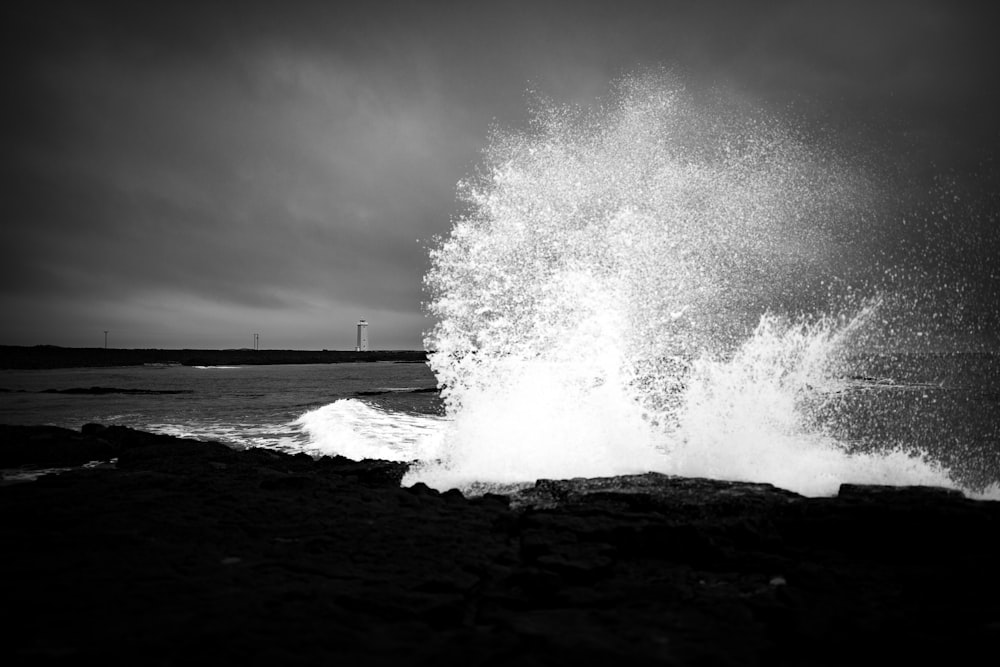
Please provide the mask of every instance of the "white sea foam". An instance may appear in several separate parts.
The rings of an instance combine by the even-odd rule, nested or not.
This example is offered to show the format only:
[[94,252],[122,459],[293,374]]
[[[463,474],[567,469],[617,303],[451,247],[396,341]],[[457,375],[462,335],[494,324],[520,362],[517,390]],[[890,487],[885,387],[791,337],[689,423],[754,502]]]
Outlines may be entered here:
[[299,421],[317,451],[348,456],[416,460],[403,484],[422,481],[437,488],[654,471],[683,475],[770,483],[809,495],[829,495],[845,482],[955,486],[947,471],[920,452],[887,445],[875,451],[848,447],[828,421],[833,400],[849,389],[848,352],[857,353],[888,316],[878,298],[852,299],[853,309],[833,308],[827,288],[841,221],[864,216],[869,187],[831,153],[814,150],[775,120],[720,104],[698,105],[670,75],[654,74],[626,78],[609,99],[589,111],[539,104],[528,132],[494,132],[479,173],[458,185],[465,212],[431,252],[427,311],[437,322],[424,341],[448,411],[445,419],[388,414],[358,401],[338,401],[306,415]]
[[207,441],[218,441],[242,449],[257,447],[267,448],[294,453],[302,451],[304,440],[295,424],[270,423],[253,425],[245,423],[230,423],[213,419],[190,419],[182,422],[154,422],[142,426],[150,431],[180,438],[196,439]]
[[877,453],[851,453],[811,417],[830,396],[845,389],[839,355],[851,341],[851,333],[866,323],[872,307],[843,323],[825,317],[814,323],[786,322],[772,316],[763,318],[755,332],[730,359],[723,361],[699,358],[688,375],[670,451],[668,472],[690,476],[766,482],[810,496],[835,494],[841,483],[956,486],[944,469],[918,453],[890,450]]
[[316,455],[339,455],[354,459],[374,459],[406,461],[431,459],[439,454],[443,420],[434,416],[389,412],[358,399],[342,399],[305,413],[293,423],[309,437],[305,450]]

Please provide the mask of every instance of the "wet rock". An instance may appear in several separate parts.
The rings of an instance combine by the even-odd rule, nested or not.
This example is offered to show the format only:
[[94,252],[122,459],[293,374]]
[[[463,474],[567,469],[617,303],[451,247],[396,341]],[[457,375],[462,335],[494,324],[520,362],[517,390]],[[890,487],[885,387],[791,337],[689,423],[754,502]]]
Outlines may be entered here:
[[409,464],[402,462],[379,460],[369,460],[356,461],[340,456],[326,457],[319,460],[319,465],[324,469],[338,475],[353,477],[363,484],[374,487],[398,488],[403,477],[409,468]]
[[6,656],[13,663],[59,661],[141,664],[155,656],[158,663],[399,665],[399,661],[437,665],[614,664],[840,664],[965,661],[993,648],[1000,609],[1000,579],[988,541],[1000,523],[1000,503],[975,501],[937,489],[846,487],[834,498],[805,498],[767,485],[646,475],[586,480],[548,480],[510,493],[476,496],[398,485],[406,464],[297,456],[266,450],[237,451],[217,445],[92,424],[81,431],[7,430],[14,438],[102,442],[124,461],[117,469],[83,470],[0,488],[0,521],[6,537],[0,580],[7,607],[18,611],[6,624]]
[[287,474],[275,471],[268,470],[259,484],[260,488],[265,490],[294,491],[300,491],[311,485],[313,479],[307,476]]
[[21,466],[31,464],[41,466],[76,466],[97,460],[107,460],[115,456],[115,449],[110,444],[81,433],[67,429],[51,426],[20,426],[0,425],[0,466],[6,467]]
[[965,497],[959,490],[947,488],[924,486],[899,486],[876,485],[842,484],[838,491],[838,497],[844,499],[880,501],[903,498],[910,502],[945,498],[957,499]]

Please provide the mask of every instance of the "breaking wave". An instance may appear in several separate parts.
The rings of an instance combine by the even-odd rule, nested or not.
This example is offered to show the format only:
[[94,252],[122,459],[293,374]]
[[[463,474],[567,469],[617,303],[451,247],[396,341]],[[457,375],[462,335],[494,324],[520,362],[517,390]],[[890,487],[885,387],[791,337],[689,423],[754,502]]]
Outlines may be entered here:
[[306,415],[302,422],[316,448],[349,456],[417,459],[403,483],[424,482],[439,489],[648,471],[770,483],[808,495],[832,495],[843,482],[961,486],[952,468],[916,444],[872,431],[870,439],[849,437],[853,424],[871,411],[859,409],[857,378],[868,378],[886,349],[904,347],[922,333],[906,322],[906,300],[870,278],[905,275],[904,267],[873,265],[865,279],[847,280],[866,250],[863,239],[876,236],[877,193],[856,163],[791,125],[722,99],[697,99],[669,74],[654,72],[623,78],[605,100],[588,109],[537,102],[527,131],[494,130],[478,172],[458,185],[463,212],[430,252],[426,309],[436,323],[424,339],[448,414],[443,419],[382,413],[354,401],[341,401]]

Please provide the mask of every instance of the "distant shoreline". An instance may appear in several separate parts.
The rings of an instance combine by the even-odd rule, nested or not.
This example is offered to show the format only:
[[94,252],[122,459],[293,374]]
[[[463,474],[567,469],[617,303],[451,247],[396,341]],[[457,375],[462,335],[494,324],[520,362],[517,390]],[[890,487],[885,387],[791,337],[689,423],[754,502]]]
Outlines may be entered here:
[[375,350],[362,352],[341,350],[269,350],[236,349],[224,350],[190,349],[177,350],[167,349],[132,349],[76,348],[42,345],[38,346],[0,346],[0,369],[42,369],[158,365],[204,366],[243,365],[315,364],[389,361],[394,362],[426,362],[426,352],[422,350]]

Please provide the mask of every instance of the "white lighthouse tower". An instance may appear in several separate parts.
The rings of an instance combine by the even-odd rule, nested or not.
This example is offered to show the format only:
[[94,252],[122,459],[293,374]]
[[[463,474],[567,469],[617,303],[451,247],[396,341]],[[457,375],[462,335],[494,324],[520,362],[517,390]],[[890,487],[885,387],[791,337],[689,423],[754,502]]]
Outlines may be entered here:
[[368,334],[367,330],[368,324],[365,319],[360,319],[357,324],[357,342],[356,351],[368,351]]

